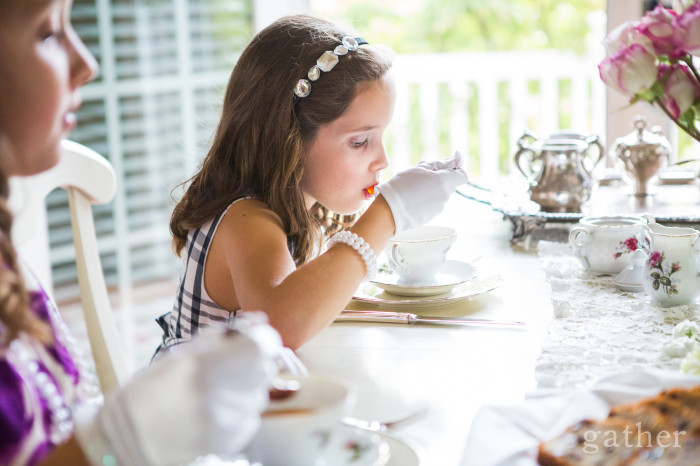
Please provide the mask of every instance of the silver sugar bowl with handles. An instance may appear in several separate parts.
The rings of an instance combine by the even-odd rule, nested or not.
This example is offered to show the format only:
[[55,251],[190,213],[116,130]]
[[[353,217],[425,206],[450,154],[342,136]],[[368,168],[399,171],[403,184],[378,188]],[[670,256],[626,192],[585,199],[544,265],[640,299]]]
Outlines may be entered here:
[[580,212],[582,204],[589,200],[597,184],[593,169],[603,157],[604,151],[597,135],[588,136],[577,133],[565,132],[555,133],[545,139],[539,139],[529,132],[525,132],[518,140],[518,150],[514,157],[515,166],[528,179],[531,200],[539,204],[544,211],[555,212]]
[[658,176],[658,172],[668,165],[671,148],[669,141],[663,135],[660,127],[656,126],[647,131],[647,120],[640,115],[635,118],[634,125],[635,131],[616,140],[611,149],[611,153],[614,157],[617,165],[625,182],[632,186],[636,196],[646,196],[651,194],[650,188]]

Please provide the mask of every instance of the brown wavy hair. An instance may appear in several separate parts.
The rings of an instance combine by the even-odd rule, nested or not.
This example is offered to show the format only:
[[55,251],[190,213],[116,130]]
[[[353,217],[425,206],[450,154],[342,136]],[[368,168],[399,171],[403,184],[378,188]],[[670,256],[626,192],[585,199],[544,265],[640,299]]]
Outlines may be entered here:
[[246,195],[255,196],[280,217],[291,244],[295,262],[299,265],[310,259],[315,246],[320,246],[322,225],[328,235],[350,224],[356,216],[338,215],[316,203],[310,211],[306,209],[300,184],[303,176],[305,156],[321,125],[332,122],[345,112],[355,95],[358,84],[380,80],[391,66],[391,53],[373,46],[364,46],[341,57],[336,66],[313,83],[311,92],[307,97],[295,100],[293,90],[298,80],[305,77],[308,71],[325,51],[334,49],[346,35],[357,37],[352,31],[318,18],[300,15],[281,18],[257,34],[241,55],[230,77],[223,104],[222,115],[210,149],[197,174],[181,185],[185,190],[184,197],[176,204],[170,223],[174,249],[178,255],[185,246],[189,230],[199,227],[221,212],[236,198]]
[[[16,252],[11,237],[11,232],[13,216],[8,206],[9,190],[9,181],[0,163],[0,318],[5,328],[2,337],[6,343],[12,341],[23,331],[35,337],[44,342],[49,342],[52,338],[48,326],[34,314],[29,311],[29,299],[19,267]],[[9,150],[2,137],[0,137],[0,161],[7,155]]]

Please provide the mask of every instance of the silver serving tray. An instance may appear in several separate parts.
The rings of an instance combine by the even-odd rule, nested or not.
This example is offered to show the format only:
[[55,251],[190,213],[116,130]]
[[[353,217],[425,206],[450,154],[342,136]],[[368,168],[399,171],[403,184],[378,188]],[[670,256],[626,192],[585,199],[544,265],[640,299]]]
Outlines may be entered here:
[[581,212],[553,212],[535,211],[531,203],[520,205],[510,203],[508,207],[493,205],[491,190],[469,182],[469,193],[462,189],[456,192],[462,197],[491,206],[493,210],[501,213],[512,223],[513,229],[511,243],[521,243],[536,231],[557,226],[568,229],[570,225],[577,222],[583,217],[589,215],[627,215],[650,214],[654,216],[657,222],[666,225],[679,225],[700,228],[700,187],[696,179],[690,183],[682,184],[663,184],[655,187],[654,194],[642,197],[634,196],[627,185],[617,183],[606,186],[599,186],[594,192],[590,200],[582,206]]

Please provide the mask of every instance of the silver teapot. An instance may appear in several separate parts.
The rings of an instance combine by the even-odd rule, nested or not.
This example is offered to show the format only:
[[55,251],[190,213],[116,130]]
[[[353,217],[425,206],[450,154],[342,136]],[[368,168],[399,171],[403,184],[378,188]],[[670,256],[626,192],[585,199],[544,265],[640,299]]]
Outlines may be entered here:
[[[597,182],[592,170],[603,157],[604,151],[597,135],[586,136],[578,133],[562,132],[555,133],[544,139],[539,139],[531,133],[526,131],[517,142],[519,148],[514,157],[515,165],[528,180],[531,200],[539,204],[544,211],[555,212],[580,212],[582,204],[589,200]],[[528,138],[534,142],[528,143]],[[595,145],[595,151],[590,150]]]
[[667,166],[671,150],[670,142],[663,136],[660,126],[651,127],[651,131],[646,131],[647,121],[642,115],[635,117],[634,125],[635,131],[616,140],[611,150],[624,180],[633,187],[635,196],[645,196],[650,194],[650,186],[656,179],[659,171]]

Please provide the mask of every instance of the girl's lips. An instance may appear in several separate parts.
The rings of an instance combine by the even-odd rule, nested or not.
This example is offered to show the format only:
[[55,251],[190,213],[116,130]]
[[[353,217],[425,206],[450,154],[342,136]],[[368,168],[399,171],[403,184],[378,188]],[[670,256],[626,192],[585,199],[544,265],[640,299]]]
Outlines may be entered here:
[[380,183],[376,182],[372,185],[371,185],[364,189],[365,192],[370,195],[374,195],[375,193],[375,187]]

